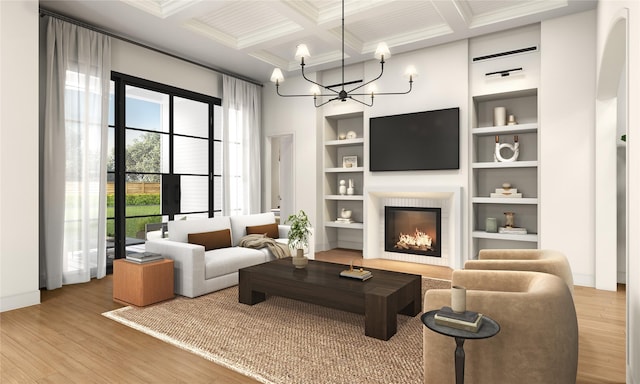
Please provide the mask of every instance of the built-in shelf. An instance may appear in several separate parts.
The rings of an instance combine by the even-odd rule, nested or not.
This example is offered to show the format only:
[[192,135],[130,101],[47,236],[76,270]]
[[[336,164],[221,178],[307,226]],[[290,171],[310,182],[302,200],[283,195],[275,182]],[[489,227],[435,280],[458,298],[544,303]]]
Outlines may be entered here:
[[472,168],[480,169],[481,168],[486,169],[493,168],[497,169],[504,168],[532,168],[538,166],[538,161],[514,161],[512,162],[476,162],[472,163]]
[[353,167],[349,168],[345,167],[337,167],[333,168],[325,168],[325,172],[328,173],[347,173],[364,172],[364,167]]
[[364,227],[363,228],[363,223],[353,222],[355,223],[341,223],[333,221],[327,221],[329,222],[325,222],[325,227],[329,227],[345,229],[358,229],[362,230]]
[[518,241],[529,242],[538,242],[538,234],[509,234],[493,233],[482,231],[472,231],[472,237],[475,238],[485,239],[504,240]]
[[472,197],[472,203],[485,204],[525,204],[534,205],[538,204],[538,198],[502,198],[480,197]]
[[[341,248],[362,250],[363,246],[364,227],[363,220],[364,212],[365,166],[364,112],[353,112],[328,116],[324,116],[323,123],[323,137],[321,148],[323,155],[322,163],[324,176],[322,189],[323,201],[323,223],[324,233],[323,249]],[[348,223],[335,221],[346,210],[351,211],[351,218],[356,222]],[[354,194],[340,194],[341,183],[346,187],[352,186]],[[356,162],[350,164],[359,166],[344,167],[345,160],[356,157]],[[354,138],[339,139],[351,134],[355,134]],[[343,192],[350,191],[347,187]]]
[[343,146],[356,145],[360,145],[364,144],[364,138],[357,138],[353,139],[333,140],[331,140],[325,142],[325,146]]
[[521,124],[501,126],[497,126],[474,128],[472,130],[472,134],[480,136],[493,135],[509,135],[516,134],[533,133],[537,132],[538,127],[538,123],[529,123],[527,124]]
[[364,200],[364,196],[362,195],[325,195],[324,199],[329,200],[345,200],[360,201]]
[[[472,238],[470,252],[473,257],[477,257],[479,250],[485,248],[529,248],[538,246],[539,218],[539,150],[539,130],[538,93],[537,89],[526,89],[516,91],[472,96],[472,124],[470,139],[471,152],[470,159],[470,188],[471,192],[470,219]],[[515,225],[530,230],[529,234],[506,234],[485,232],[484,228],[487,218],[499,218],[506,211],[513,211],[515,215]],[[501,143],[514,143],[517,135],[519,146],[519,156],[517,161],[494,161],[496,144],[493,136],[498,136]],[[497,107],[505,107],[507,115],[514,115],[519,124],[509,125],[492,125],[496,121],[494,112]],[[496,189],[501,187],[505,182],[527,197],[489,197]]]

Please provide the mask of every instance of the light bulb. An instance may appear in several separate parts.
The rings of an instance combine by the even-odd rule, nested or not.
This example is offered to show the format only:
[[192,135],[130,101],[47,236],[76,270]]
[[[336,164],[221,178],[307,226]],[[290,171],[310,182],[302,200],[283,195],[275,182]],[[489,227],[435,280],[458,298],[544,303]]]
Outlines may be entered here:
[[275,83],[280,83],[284,81],[284,77],[282,71],[278,68],[274,68],[270,80]]
[[418,77],[418,74],[416,68],[412,65],[411,65],[407,67],[405,71],[405,75],[411,79]]
[[310,54],[306,44],[299,44],[297,47],[297,48],[295,56],[296,59],[306,58],[310,57]]
[[388,47],[386,43],[382,42],[381,41],[378,45],[374,55],[377,59],[382,60],[383,55],[384,57],[385,58],[389,58],[391,55]]

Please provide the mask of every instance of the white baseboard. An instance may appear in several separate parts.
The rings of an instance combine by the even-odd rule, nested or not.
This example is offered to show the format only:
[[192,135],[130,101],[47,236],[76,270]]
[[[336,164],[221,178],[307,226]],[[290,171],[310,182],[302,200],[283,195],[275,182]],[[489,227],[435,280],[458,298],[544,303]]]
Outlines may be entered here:
[[21,308],[40,304],[40,290],[15,295],[3,297],[0,297],[0,312],[3,312]]
[[575,274],[573,275],[574,285],[578,286],[591,287],[591,288],[595,287],[595,276],[590,274]]

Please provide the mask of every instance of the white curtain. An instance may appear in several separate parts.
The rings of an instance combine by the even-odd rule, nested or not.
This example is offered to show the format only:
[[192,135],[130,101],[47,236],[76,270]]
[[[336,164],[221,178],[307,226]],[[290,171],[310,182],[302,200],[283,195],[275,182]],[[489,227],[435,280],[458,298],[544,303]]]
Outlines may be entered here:
[[261,209],[261,157],[260,153],[261,127],[260,123],[261,111],[261,91],[259,86],[227,75],[223,75],[223,96],[222,100],[223,114],[223,154],[224,203],[224,214],[228,215],[260,213]]
[[54,18],[49,18],[47,29],[47,45],[44,132],[42,205],[44,212],[42,227],[44,244],[41,253],[41,285],[49,289],[59,288],[64,284],[87,282],[93,277],[102,278],[106,273],[106,159],[111,47],[111,42],[109,37]]

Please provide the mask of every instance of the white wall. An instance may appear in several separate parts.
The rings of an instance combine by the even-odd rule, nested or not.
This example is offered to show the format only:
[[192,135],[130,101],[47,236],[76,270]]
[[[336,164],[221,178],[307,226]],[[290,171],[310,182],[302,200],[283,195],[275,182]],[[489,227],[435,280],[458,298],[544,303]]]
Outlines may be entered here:
[[222,92],[222,75],[206,68],[193,64],[114,38],[112,42],[112,70],[118,72],[169,85],[212,96],[221,98]]
[[[263,89],[263,137],[278,136],[289,134],[293,135],[293,156],[295,164],[293,182],[294,187],[293,206],[294,211],[304,210],[310,218],[313,227],[320,228],[322,224],[318,209],[318,202],[322,191],[318,191],[318,182],[316,172],[318,161],[317,146],[319,133],[316,127],[316,109],[313,104],[313,98],[284,98],[276,95],[275,85],[271,83],[266,83]],[[300,90],[304,92],[309,89],[308,83],[299,77],[285,79],[285,82],[279,87],[282,93],[296,93]],[[263,207],[270,208],[270,196],[264,191],[270,191],[271,175],[270,169],[263,169]],[[262,145],[262,164],[269,164],[271,159],[271,150],[270,145]],[[318,234],[318,230],[314,234],[314,239]]]
[[627,283],[626,287],[627,303],[627,384],[640,384],[640,283],[640,236],[640,199],[636,198],[640,195],[640,146],[633,138],[640,138],[640,111],[637,107],[640,103],[640,21],[640,2],[633,0],[601,0],[598,4],[597,16],[598,24],[597,40],[598,44],[598,53],[597,57],[598,69],[602,68],[604,47],[614,25],[622,18],[626,18],[627,26],[626,35],[628,39],[626,43],[627,53],[627,95],[628,105],[627,112],[627,229]]
[[541,27],[541,83],[539,96],[540,110],[540,206],[540,248],[555,249],[561,251],[569,258],[576,285],[595,286],[595,205],[594,182],[595,96],[596,47],[594,43],[596,34],[596,15],[594,10],[542,22]]
[[38,216],[38,147],[38,1],[10,2],[0,0],[0,224],[0,312],[40,303],[40,294],[38,284]]

